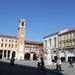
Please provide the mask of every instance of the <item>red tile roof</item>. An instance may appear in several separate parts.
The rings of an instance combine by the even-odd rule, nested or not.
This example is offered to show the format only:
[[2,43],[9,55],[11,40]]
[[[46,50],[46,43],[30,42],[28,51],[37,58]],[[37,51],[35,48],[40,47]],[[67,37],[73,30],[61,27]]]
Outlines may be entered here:
[[42,45],[43,47],[43,43],[42,42],[38,42],[32,41],[25,40],[25,44],[29,44],[38,45]]

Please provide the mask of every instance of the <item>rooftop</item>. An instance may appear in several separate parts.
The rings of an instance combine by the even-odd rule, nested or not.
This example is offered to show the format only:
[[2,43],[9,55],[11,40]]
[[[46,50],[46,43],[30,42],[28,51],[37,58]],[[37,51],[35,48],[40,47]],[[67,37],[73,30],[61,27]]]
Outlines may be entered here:
[[73,32],[75,32],[75,28],[68,30],[62,33],[57,34],[60,35],[61,35]]
[[0,35],[0,37],[5,38],[17,39],[17,37],[16,36],[6,35]]
[[38,42],[34,41],[25,40],[25,44],[30,44],[39,45],[43,45],[43,43],[42,42]]
[[60,32],[56,32],[54,33],[43,37],[44,39],[54,35],[56,35]]
[[[42,42],[38,42],[34,41],[25,40],[25,44],[29,44],[38,45],[43,45],[43,43]],[[0,35],[0,38],[9,38],[14,39],[18,39],[17,36],[5,35]]]

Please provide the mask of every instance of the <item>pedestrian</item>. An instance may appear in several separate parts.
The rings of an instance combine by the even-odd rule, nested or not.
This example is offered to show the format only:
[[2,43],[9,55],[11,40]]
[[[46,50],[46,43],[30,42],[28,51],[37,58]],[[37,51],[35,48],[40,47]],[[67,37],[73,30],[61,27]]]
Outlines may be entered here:
[[60,70],[61,72],[61,58],[58,58],[57,61],[56,66],[56,70]]
[[73,67],[73,62],[72,58],[69,60],[70,68]]
[[43,69],[45,69],[44,65],[44,61],[42,56],[39,60],[38,64],[38,68]]
[[10,61],[10,64],[13,65],[14,65],[14,62],[15,60],[13,56]]
[[44,61],[42,56],[41,59],[41,67],[44,67]]

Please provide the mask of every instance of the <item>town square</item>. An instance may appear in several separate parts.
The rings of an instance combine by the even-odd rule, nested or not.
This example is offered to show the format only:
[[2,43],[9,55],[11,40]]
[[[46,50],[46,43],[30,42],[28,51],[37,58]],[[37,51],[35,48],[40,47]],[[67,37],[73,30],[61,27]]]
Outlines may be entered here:
[[75,1],[73,0],[34,0],[5,0],[2,1],[0,0],[0,7],[1,11],[0,16],[0,74],[3,75],[7,74],[8,75],[25,75],[23,74],[30,75],[69,75],[74,75],[75,73],[75,11],[74,9],[75,5]]

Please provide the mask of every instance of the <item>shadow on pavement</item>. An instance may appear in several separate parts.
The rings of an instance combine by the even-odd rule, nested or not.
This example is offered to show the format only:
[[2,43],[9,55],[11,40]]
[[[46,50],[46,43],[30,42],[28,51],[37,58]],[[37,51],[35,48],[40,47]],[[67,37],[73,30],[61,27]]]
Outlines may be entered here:
[[8,63],[2,62],[0,62],[0,75],[62,75],[62,73],[60,72],[54,71],[56,70],[49,69],[45,69],[41,70],[36,67],[26,66],[18,65],[16,64],[12,65]]

